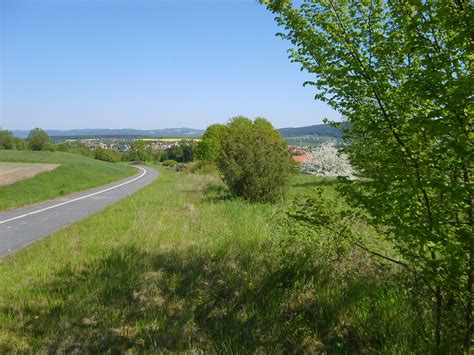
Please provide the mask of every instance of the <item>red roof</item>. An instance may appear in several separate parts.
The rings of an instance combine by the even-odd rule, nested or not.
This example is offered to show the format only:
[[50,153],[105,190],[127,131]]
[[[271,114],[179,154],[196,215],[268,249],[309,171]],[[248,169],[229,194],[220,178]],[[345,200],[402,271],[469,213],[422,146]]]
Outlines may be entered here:
[[292,156],[292,159],[297,162],[300,163],[305,163],[306,161],[306,157],[303,155],[298,155],[300,156],[294,155],[296,156]]

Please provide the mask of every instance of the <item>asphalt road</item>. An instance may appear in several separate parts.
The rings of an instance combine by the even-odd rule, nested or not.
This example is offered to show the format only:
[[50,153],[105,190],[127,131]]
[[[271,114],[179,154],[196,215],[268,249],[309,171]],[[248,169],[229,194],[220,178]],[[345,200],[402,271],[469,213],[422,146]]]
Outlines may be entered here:
[[158,175],[157,171],[148,167],[139,167],[140,171],[133,176],[113,183],[48,201],[0,213],[0,257],[7,255],[22,247],[45,237],[98,211],[139,190],[153,181]]

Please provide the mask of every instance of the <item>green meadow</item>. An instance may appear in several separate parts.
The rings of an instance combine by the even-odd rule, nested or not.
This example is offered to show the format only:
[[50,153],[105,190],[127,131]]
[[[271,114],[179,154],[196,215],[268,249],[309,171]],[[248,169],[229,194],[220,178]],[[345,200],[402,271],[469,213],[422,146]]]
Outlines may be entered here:
[[154,166],[160,170],[160,177],[142,190],[94,215],[19,251],[0,261],[0,352],[144,353],[198,351],[221,353],[426,353],[427,349],[417,331],[417,321],[406,293],[398,286],[398,270],[382,265],[361,250],[351,249],[342,258],[325,256],[324,235],[317,236],[310,241],[289,235],[282,222],[292,196],[312,194],[314,188],[320,188],[330,197],[338,198],[334,188],[338,181],[301,175],[294,178],[288,200],[275,205],[251,204],[230,197],[218,177],[177,172]]
[[58,152],[0,150],[0,162],[27,163],[49,163],[60,164],[60,166],[52,171],[41,173],[31,178],[17,182],[13,184],[4,186],[0,186],[0,210],[13,208],[49,199],[109,183],[126,177],[134,174],[137,170],[130,166],[105,162],[74,154]]

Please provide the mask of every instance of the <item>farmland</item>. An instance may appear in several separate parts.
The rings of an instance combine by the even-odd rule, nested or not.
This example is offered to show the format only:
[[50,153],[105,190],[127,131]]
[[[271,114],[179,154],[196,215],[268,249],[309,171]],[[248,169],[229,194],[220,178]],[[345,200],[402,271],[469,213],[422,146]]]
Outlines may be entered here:
[[59,166],[59,164],[49,164],[27,163],[0,163],[0,186],[4,185],[8,185],[25,179],[30,178],[40,173],[53,170]]

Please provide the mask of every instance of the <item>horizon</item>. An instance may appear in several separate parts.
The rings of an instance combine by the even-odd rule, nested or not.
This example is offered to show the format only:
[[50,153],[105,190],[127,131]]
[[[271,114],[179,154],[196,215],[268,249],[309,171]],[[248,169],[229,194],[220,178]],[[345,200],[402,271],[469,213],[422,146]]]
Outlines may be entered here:
[[147,0],[108,2],[93,0],[63,2],[51,0],[2,0],[1,5],[1,33],[0,126],[10,130],[25,130],[29,127],[54,127],[58,130],[81,129],[94,125],[122,129],[132,126],[144,130],[158,129],[148,127],[197,127],[202,130],[212,123],[224,123],[232,117],[242,114],[250,118],[261,116],[266,118],[276,127],[315,125],[321,123],[324,117],[337,121],[341,115],[322,102],[314,100],[316,90],[312,87],[303,87],[303,82],[312,80],[312,75],[300,71],[299,65],[289,62],[287,51],[291,45],[275,35],[280,29],[269,12],[255,0],[230,0],[223,2],[213,0],[172,2]]
[[[123,128],[77,128],[63,129],[49,128],[35,127],[23,129],[7,128],[0,126],[0,130],[3,129],[11,131],[30,131],[35,128],[40,128],[46,131],[64,131],[87,130],[129,130],[148,131],[163,130],[182,129],[186,129],[200,131],[205,131],[206,129],[197,128],[189,127],[171,127],[159,128],[147,129],[129,128],[131,127]],[[295,128],[301,128],[320,125],[330,125],[324,122],[315,124],[302,126],[293,126],[273,127],[278,130],[282,129]]]

